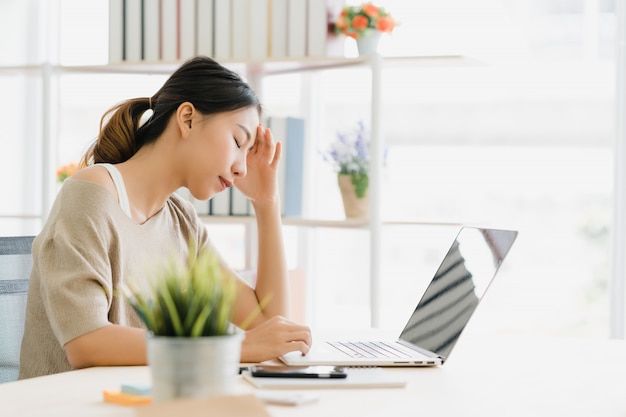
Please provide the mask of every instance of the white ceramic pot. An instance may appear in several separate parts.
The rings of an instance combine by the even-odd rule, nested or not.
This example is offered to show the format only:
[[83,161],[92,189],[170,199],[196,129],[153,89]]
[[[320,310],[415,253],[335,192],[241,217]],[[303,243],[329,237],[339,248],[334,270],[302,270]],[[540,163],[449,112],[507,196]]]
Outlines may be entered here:
[[361,35],[356,39],[359,56],[364,56],[375,53],[377,52],[381,34],[381,32],[376,30],[371,30]]
[[155,402],[184,397],[205,397],[219,395],[228,395],[234,393],[240,360],[241,344],[244,336],[243,332],[232,335],[193,338],[177,337],[161,337],[148,335],[147,340],[148,363],[152,379],[152,395]]

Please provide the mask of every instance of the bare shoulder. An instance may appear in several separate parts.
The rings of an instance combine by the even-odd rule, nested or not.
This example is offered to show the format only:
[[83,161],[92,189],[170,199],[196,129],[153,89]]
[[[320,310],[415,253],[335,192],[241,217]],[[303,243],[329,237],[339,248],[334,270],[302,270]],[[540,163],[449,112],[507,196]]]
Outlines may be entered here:
[[110,191],[114,195],[118,195],[114,184],[107,169],[101,166],[94,165],[89,167],[83,168],[76,172],[72,177],[75,180],[91,182],[100,185]]

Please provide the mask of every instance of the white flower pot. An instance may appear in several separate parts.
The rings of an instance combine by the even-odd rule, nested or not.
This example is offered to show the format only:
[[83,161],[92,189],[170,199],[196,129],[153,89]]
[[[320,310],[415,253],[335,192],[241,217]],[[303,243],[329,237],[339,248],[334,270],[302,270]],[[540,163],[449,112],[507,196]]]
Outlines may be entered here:
[[183,397],[205,397],[219,395],[228,395],[234,393],[240,360],[241,344],[244,336],[243,332],[232,335],[193,338],[179,337],[161,337],[148,335],[147,340],[148,363],[152,379],[152,395],[155,402],[163,401]]
[[375,53],[377,52],[380,38],[382,32],[375,30],[371,30],[361,35],[356,39],[359,56],[364,56]]

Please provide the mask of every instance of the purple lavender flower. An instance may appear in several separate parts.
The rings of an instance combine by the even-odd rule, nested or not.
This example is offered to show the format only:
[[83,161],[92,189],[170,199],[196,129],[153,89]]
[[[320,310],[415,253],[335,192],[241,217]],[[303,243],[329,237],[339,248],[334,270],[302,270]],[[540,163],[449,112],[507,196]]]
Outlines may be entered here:
[[337,140],[330,145],[326,151],[322,153],[323,159],[331,165],[335,171],[340,174],[361,175],[367,176],[369,172],[369,132],[363,122],[359,121],[356,128],[346,131],[341,131],[337,132]]

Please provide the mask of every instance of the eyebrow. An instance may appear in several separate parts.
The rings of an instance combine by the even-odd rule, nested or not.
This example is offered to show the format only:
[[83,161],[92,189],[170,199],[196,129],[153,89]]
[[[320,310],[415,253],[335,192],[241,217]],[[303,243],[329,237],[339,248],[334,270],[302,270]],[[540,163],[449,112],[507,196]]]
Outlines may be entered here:
[[237,124],[246,134],[248,140],[252,139],[251,138],[251,132],[244,126],[240,124]]

